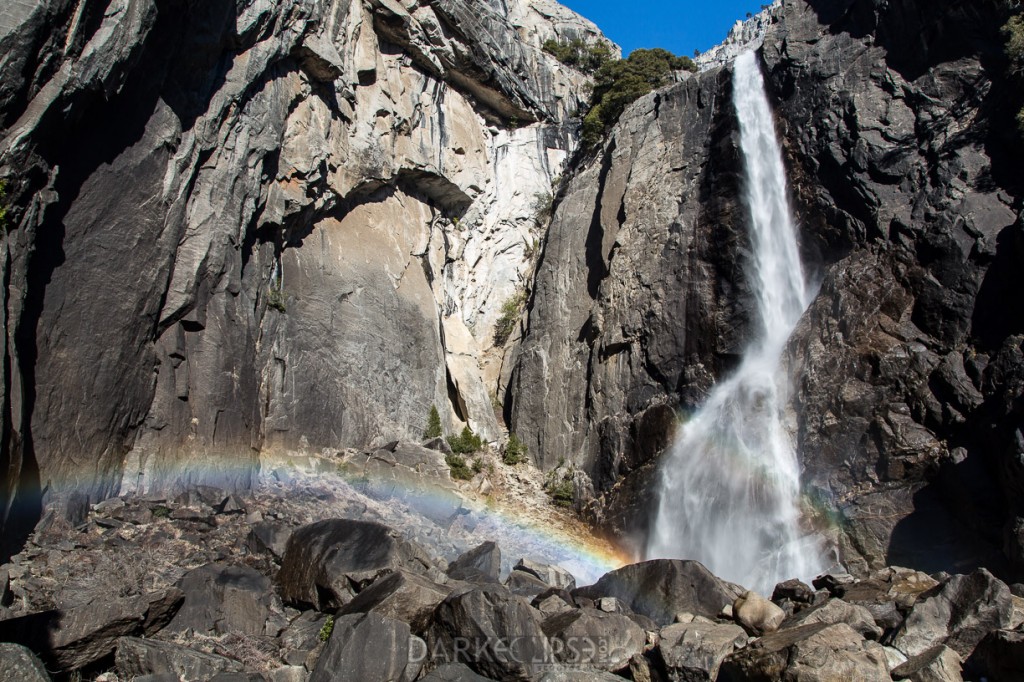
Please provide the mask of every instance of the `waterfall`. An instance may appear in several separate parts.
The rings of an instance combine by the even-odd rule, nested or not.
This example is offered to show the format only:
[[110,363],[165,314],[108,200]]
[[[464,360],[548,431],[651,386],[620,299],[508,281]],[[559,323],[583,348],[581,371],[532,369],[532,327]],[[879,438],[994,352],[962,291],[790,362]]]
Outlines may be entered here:
[[801,532],[799,505],[799,465],[782,421],[789,381],[779,367],[784,346],[810,299],[799,255],[794,224],[787,196],[785,171],[760,68],[753,51],[737,57],[734,67],[734,104],[739,121],[744,169],[744,198],[748,213],[752,254],[747,275],[756,296],[759,326],[736,371],[713,388],[704,405],[684,424],[662,466],[657,516],[647,545],[647,558],[679,558],[699,560],[718,576],[768,595],[778,581],[795,577],[808,579],[823,569],[817,539]]

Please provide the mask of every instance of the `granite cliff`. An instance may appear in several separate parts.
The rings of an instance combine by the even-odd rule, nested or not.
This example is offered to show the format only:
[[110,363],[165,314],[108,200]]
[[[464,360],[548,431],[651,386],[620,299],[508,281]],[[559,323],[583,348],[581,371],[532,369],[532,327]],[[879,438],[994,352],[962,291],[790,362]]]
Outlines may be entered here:
[[[1022,242],[1018,133],[1012,121],[1014,95],[1005,81],[1000,27],[1005,19],[999,3],[788,0],[769,19],[761,55],[776,107],[805,253],[821,289],[790,342],[787,359],[795,380],[789,410],[808,495],[806,510],[832,536],[849,568],[861,572],[894,562],[934,570],[963,570],[981,563],[1012,575],[1024,567],[1021,533],[1022,384],[1020,379],[1024,310],[1020,306]],[[543,255],[511,389],[513,426],[547,467],[565,456],[587,476],[576,474],[579,505],[615,534],[642,548],[659,456],[671,439],[677,412],[696,408],[714,380],[734,366],[751,322],[751,293],[741,269],[748,245],[739,197],[739,160],[728,67],[719,67],[647,96],[628,110],[601,151],[579,168],[562,193]]]
[[97,501],[117,492],[180,491],[200,481],[238,490],[249,487],[260,453],[370,446],[422,435],[430,405],[438,405],[449,431],[467,423],[489,439],[500,432],[493,406],[505,365],[492,333],[503,302],[525,288],[543,221],[536,207],[575,148],[575,126],[567,119],[584,101],[587,79],[540,50],[545,39],[605,40],[592,24],[553,2],[289,1],[17,0],[0,11],[0,156],[10,210],[3,245],[4,300],[2,461],[5,537],[39,516],[40,502],[76,494]]

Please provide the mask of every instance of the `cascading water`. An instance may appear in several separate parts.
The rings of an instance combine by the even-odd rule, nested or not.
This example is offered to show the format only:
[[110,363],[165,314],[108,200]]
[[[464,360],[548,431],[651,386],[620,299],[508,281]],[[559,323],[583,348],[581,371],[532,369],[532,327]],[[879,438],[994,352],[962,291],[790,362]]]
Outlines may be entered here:
[[701,409],[683,426],[662,469],[659,508],[647,549],[648,558],[682,558],[702,561],[715,575],[767,594],[780,579],[812,577],[823,568],[817,540],[801,532],[799,513],[799,466],[781,419],[789,380],[780,372],[780,358],[786,342],[809,301],[788,199],[782,158],[760,69],[753,51],[737,57],[734,66],[734,105],[739,119],[744,163],[745,199],[749,214],[752,255],[749,275],[760,319],[759,334],[746,349],[736,372],[715,386]]

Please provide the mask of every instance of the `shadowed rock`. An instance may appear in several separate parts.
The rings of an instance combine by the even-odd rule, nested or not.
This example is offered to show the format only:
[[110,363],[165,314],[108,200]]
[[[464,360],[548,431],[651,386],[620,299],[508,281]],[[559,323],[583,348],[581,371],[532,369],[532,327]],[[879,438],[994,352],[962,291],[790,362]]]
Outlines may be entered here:
[[377,523],[340,519],[331,519],[310,524],[297,529],[289,538],[277,579],[283,599],[287,602],[312,605],[321,611],[347,603],[360,590],[374,580],[385,570],[402,568],[423,574],[434,568],[431,559],[423,549],[404,539],[392,529]]
[[463,662],[479,674],[498,679],[524,680],[537,675],[543,665],[553,662],[552,649],[531,608],[519,598],[511,595],[506,590],[489,587],[482,587],[467,592],[454,594],[441,603],[435,611],[427,635],[429,650],[439,663]]
[[573,594],[593,599],[604,597],[616,597],[636,613],[647,616],[662,626],[672,624],[677,613],[691,613],[713,618],[717,617],[724,607],[732,604],[737,595],[702,565],[694,561],[672,560],[653,560],[623,567],[604,575],[593,585],[577,589]]

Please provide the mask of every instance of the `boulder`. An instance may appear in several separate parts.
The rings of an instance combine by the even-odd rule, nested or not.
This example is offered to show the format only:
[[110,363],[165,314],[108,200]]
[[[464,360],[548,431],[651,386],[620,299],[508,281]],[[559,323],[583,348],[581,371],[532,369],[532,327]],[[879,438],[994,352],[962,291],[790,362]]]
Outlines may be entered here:
[[466,552],[449,564],[447,574],[454,579],[463,580],[470,580],[478,576],[482,575],[497,581],[501,571],[501,551],[496,543],[488,541]]
[[363,682],[413,682],[420,669],[420,662],[410,661],[410,646],[413,641],[408,624],[373,613],[341,615],[335,620],[332,633],[310,677],[308,682],[329,682],[333,680],[359,680]]
[[512,570],[504,583],[506,588],[514,594],[531,600],[540,594],[550,589],[550,586],[542,580],[531,573],[519,570]]
[[846,603],[843,599],[833,598],[822,604],[805,609],[793,616],[787,618],[782,627],[792,627],[814,623],[828,623],[832,624],[845,623],[866,638],[873,640],[880,640],[884,630],[876,624],[872,613],[866,607]]
[[186,680],[207,680],[222,672],[240,672],[243,666],[238,662],[219,656],[202,652],[169,642],[129,637],[122,637],[117,642],[115,661],[117,671],[120,676],[131,679],[146,675],[171,674]]
[[748,639],[746,632],[738,625],[697,622],[670,625],[661,629],[659,637],[658,649],[664,668],[670,679],[685,680],[689,682],[715,681],[722,661],[739,648],[745,645]]
[[[962,659],[955,651],[943,645],[939,645],[909,659],[892,670],[892,680],[908,680],[912,682],[962,682]],[[993,679],[1004,679],[999,676]]]
[[481,675],[497,679],[519,679],[539,674],[545,664],[554,661],[551,647],[532,610],[525,602],[502,589],[493,587],[480,587],[466,592],[454,593],[443,601],[434,612],[427,634],[428,648],[436,663],[464,663]]
[[309,610],[301,614],[291,622],[279,636],[279,640],[285,650],[285,657],[290,661],[304,661],[306,656],[321,643],[320,634],[328,617],[313,610]]
[[409,625],[414,633],[424,631],[434,610],[452,591],[450,587],[439,585],[420,575],[399,569],[375,582],[361,592],[339,611],[339,615],[373,612],[385,617],[396,619]]
[[401,568],[425,575],[434,567],[429,555],[420,547],[403,539],[396,531],[378,523],[341,519],[330,519],[309,524],[298,529],[289,538],[277,579],[283,599],[289,603],[312,606],[323,611],[343,605],[352,599],[356,593],[386,571]]
[[597,670],[581,670],[570,668],[561,670],[556,669],[548,672],[539,678],[539,682],[622,682],[623,678],[610,673]]
[[577,589],[572,594],[592,599],[604,597],[616,597],[636,613],[647,616],[661,626],[672,624],[677,613],[691,613],[711,618],[717,617],[724,607],[732,604],[738,595],[698,562],[683,560],[653,560],[627,566],[605,574],[594,585]]
[[32,651],[21,645],[10,643],[0,643],[0,682],[50,682],[51,679],[43,664]]
[[751,634],[759,635],[777,630],[786,617],[785,612],[778,606],[756,592],[747,591],[733,603],[733,618]]
[[472,669],[465,665],[460,663],[448,663],[440,666],[430,672],[419,680],[419,682],[490,682],[491,678],[486,678],[475,673]]
[[749,680],[863,680],[880,681],[889,679],[885,653],[879,644],[867,641],[846,624],[829,624],[819,623],[779,631],[764,636],[749,645],[744,649],[725,658],[719,671],[718,682],[745,682]]
[[966,660],[988,632],[1010,627],[1013,617],[1012,594],[1007,586],[985,569],[979,569],[972,574],[954,576],[945,583],[922,594],[896,633],[892,645],[910,657],[921,654],[938,644],[945,644]]
[[543,594],[536,596],[530,604],[535,608],[546,618],[553,615],[574,609],[575,607],[568,601],[557,593],[547,595]]
[[560,613],[546,619],[542,624],[543,633],[550,638],[556,659],[570,666],[614,672],[628,667],[631,657],[643,653],[647,640],[645,631],[624,615],[583,608]]
[[178,586],[185,595],[183,604],[166,629],[170,632],[181,632],[190,629],[199,634],[226,634],[231,632],[258,636],[266,634],[266,625],[273,603],[277,598],[273,591],[271,580],[249,567],[210,563],[188,572],[178,581]]
[[252,525],[246,541],[246,547],[251,553],[256,554],[268,553],[276,559],[280,560],[283,556],[286,549],[288,540],[293,530],[283,523],[270,521],[260,521]]
[[809,604],[813,602],[815,594],[814,590],[803,582],[796,579],[792,579],[780,583],[775,586],[771,599],[772,602],[778,603],[784,600],[802,604]]
[[967,667],[977,678],[986,677],[990,680],[996,681],[1018,679],[1024,669],[1024,633],[1018,629],[1013,631],[1007,630],[998,630],[988,633],[979,643],[967,663]]
[[514,570],[524,571],[533,575],[544,582],[549,586],[570,591],[576,588],[576,579],[571,573],[560,567],[538,562],[522,557],[515,566]]

